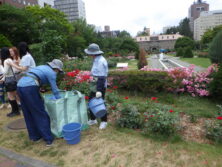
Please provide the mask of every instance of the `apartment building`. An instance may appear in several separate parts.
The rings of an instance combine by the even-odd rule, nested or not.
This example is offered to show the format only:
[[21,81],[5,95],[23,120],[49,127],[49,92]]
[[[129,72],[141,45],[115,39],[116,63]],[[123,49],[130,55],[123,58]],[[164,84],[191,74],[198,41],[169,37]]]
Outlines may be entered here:
[[38,5],[38,1],[36,0],[0,0],[0,5],[6,4],[14,6],[20,8],[27,6],[31,6]]
[[197,19],[200,15],[201,12],[205,11],[209,11],[209,4],[204,1],[200,0],[198,0],[192,4],[189,9],[188,16],[188,17],[190,21],[190,28],[193,33],[194,31],[194,23],[195,19]]
[[81,0],[56,0],[54,1],[55,5],[55,8],[65,13],[67,17],[67,19],[71,22],[76,20],[80,18],[86,19],[84,18],[86,18],[85,11],[85,3]]
[[211,29],[219,25],[222,25],[222,10],[217,10],[213,11],[209,11],[203,12],[201,13],[199,18],[197,18],[194,22],[194,39],[197,40],[201,40],[202,35],[209,29]]

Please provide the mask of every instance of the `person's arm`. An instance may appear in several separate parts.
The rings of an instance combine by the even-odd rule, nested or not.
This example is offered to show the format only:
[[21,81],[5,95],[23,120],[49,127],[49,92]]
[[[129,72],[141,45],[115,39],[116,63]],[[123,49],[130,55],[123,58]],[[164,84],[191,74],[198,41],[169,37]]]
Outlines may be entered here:
[[27,71],[28,69],[28,67],[24,66],[20,66],[12,62],[11,62],[8,64],[15,68],[22,71]]
[[57,88],[56,81],[56,75],[54,76],[50,76],[50,78],[48,79],[53,93],[56,99],[57,99],[61,98],[58,87]]

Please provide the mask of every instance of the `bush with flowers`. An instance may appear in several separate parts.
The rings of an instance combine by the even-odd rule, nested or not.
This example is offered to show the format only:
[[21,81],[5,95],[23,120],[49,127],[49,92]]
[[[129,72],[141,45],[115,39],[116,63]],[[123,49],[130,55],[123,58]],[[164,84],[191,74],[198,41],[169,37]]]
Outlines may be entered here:
[[175,134],[179,128],[179,117],[177,113],[168,106],[166,105],[159,104],[156,97],[152,97],[150,101],[147,101],[147,106],[148,104],[149,108],[147,111],[148,112],[143,113],[144,118],[144,122],[143,133],[148,135],[152,133],[153,134],[157,134],[164,135],[168,136],[172,134]]
[[[186,92],[192,95],[193,96],[209,96],[210,94],[209,89],[209,85],[212,80],[212,74],[218,70],[218,69],[217,65],[213,64],[214,65],[209,66],[206,72],[198,72],[198,73],[194,71],[194,65],[192,65],[187,68],[183,68],[177,67],[179,68],[173,68],[165,71],[169,74],[168,75],[173,81],[169,86],[167,89],[168,91],[173,92],[180,93],[184,93]],[[162,71],[159,69],[149,69],[148,67],[144,67],[144,68],[140,70],[145,71]]]
[[214,120],[206,121],[206,126],[205,124],[206,130],[206,137],[211,140],[215,141],[217,143],[222,143],[222,116],[219,116],[215,119],[217,120]]
[[89,83],[92,79],[92,78],[89,71],[85,71],[75,70],[74,71],[68,72],[66,74],[61,82],[59,86],[60,89],[67,90],[77,90],[86,95],[88,95],[90,92],[89,87]]

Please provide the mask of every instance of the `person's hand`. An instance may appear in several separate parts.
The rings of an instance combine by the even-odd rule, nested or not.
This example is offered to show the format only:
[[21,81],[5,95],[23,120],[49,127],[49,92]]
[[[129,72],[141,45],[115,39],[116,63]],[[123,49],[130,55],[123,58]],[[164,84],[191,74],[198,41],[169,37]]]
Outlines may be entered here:
[[102,97],[102,93],[100,92],[96,92],[96,98],[98,98]]
[[57,99],[53,96],[49,97],[49,100],[55,100]]

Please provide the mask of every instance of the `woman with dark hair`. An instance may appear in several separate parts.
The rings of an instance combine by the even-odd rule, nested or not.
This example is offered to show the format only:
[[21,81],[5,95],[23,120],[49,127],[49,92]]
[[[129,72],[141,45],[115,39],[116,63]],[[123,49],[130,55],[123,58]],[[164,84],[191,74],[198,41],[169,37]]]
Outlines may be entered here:
[[[4,75],[3,79],[1,79],[5,81],[9,78],[11,78],[15,77],[14,74],[14,72],[11,65],[9,64],[13,64],[13,61],[10,55],[9,49],[6,47],[5,47],[1,49],[1,60],[2,64],[0,68]],[[8,117],[12,117],[18,115],[20,115],[19,108],[15,98],[17,94],[16,91],[17,88],[15,83],[15,86],[13,87],[7,87],[7,84],[6,87],[5,86],[6,90],[8,96],[9,102],[11,106],[12,110],[11,112],[7,114]]]
[[37,67],[36,66],[36,64],[33,58],[30,53],[28,46],[26,42],[20,42],[18,46],[18,48],[21,60],[20,61],[19,66],[13,63],[11,64],[10,65],[19,70],[23,71],[27,71],[31,68]]

